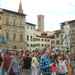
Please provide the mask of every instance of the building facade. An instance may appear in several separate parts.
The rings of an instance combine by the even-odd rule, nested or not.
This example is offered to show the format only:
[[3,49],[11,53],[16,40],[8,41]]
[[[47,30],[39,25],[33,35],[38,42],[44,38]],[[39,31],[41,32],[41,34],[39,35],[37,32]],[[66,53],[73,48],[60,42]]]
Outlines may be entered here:
[[55,48],[60,48],[61,44],[61,30],[57,30],[55,33]]
[[26,37],[27,45],[27,49],[32,51],[36,49],[35,47],[36,41],[35,40],[36,32],[36,28],[35,30],[36,26],[37,25],[30,23],[26,22]]
[[50,40],[51,42],[50,37],[44,36],[36,36],[36,49],[37,49],[39,45],[43,48],[48,47],[50,48]]
[[17,49],[17,50],[21,49],[26,50],[27,48],[27,43],[25,41],[25,24],[26,22],[25,21],[26,17],[25,19],[26,15],[21,13],[8,10],[4,9],[1,9],[0,7],[1,12],[0,10],[0,14],[1,20],[0,25],[2,29],[2,33],[4,34],[4,38],[7,39],[7,46],[10,50]]
[[[72,21],[68,21],[68,25],[70,26],[70,41],[74,47],[73,46],[73,50],[75,50],[75,20],[70,20]],[[64,33],[64,28],[65,22],[61,23],[61,27],[60,25],[61,29],[61,33]],[[63,45],[63,39],[61,34],[61,42]]]

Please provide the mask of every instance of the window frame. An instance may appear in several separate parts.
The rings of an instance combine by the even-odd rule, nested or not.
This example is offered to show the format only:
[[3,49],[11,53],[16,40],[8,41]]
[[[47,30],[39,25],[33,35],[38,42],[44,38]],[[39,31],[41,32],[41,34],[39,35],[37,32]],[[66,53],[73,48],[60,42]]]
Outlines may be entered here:
[[69,23],[69,27],[71,27],[71,23]]
[[40,45],[43,47],[43,44]]
[[59,34],[56,34],[56,38],[59,38]]
[[13,41],[15,41],[16,37],[16,33],[14,33],[13,36]]
[[23,34],[20,34],[20,41],[23,41]]
[[6,17],[6,24],[9,24],[9,17]]
[[30,36],[30,40],[32,41],[32,36]]
[[40,40],[43,41],[43,39]]
[[22,27],[22,20],[20,20],[20,27]]
[[75,43],[75,40],[73,39],[72,38],[72,43]]
[[51,44],[55,44],[55,40],[51,40]]
[[29,47],[29,44],[27,44],[27,47]]
[[13,19],[13,26],[16,26],[16,19]]
[[27,29],[29,29],[29,26],[27,26]]
[[72,26],[73,28],[75,23],[73,21]]
[[32,26],[31,29],[32,31]]
[[64,23],[62,26],[63,30],[64,28]]
[[9,34],[10,33],[6,32],[6,39],[9,40]]
[[57,39],[56,44],[59,44],[61,42],[58,40]]
[[27,41],[29,41],[29,35],[27,35]]

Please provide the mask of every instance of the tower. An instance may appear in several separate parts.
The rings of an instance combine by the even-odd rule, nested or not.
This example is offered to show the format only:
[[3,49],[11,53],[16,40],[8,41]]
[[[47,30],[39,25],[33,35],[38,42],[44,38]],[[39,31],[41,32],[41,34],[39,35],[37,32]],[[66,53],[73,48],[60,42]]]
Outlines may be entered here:
[[40,30],[42,34],[44,31],[44,15],[40,14],[42,15],[39,15],[37,16],[38,20],[38,30]]
[[21,1],[21,0],[20,1],[20,3],[18,12],[23,14],[22,6]]

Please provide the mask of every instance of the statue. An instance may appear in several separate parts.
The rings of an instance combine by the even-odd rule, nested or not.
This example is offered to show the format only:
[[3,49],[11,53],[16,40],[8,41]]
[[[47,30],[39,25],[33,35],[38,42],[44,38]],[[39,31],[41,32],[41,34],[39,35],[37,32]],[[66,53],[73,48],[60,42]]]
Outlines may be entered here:
[[4,49],[7,45],[7,40],[5,39],[4,38],[3,32],[1,36],[0,34],[0,47],[1,49],[1,44],[4,44]]
[[67,21],[65,23],[64,29],[64,33],[62,33],[63,35],[63,45],[70,45],[70,35],[69,31],[70,33],[70,28]]
[[73,47],[74,47],[72,44],[71,42],[69,46],[67,46],[67,50],[68,50],[71,51],[69,50],[73,51]]
[[38,47],[36,50],[39,52],[39,50],[43,49],[42,48],[39,44]]
[[64,33],[62,33],[63,35],[63,45],[66,45],[68,47],[66,48],[65,49],[65,50],[70,51],[71,50],[72,51],[73,50],[73,46],[70,42],[70,28],[67,21],[65,23],[64,29]]

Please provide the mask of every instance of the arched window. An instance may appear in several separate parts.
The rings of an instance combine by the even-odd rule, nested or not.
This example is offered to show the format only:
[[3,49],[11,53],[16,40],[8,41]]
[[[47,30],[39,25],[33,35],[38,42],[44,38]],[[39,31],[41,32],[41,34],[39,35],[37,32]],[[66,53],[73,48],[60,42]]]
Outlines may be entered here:
[[17,49],[17,46],[14,46],[13,49]]
[[13,37],[14,42],[16,39],[16,34],[14,32]]
[[20,20],[20,27],[22,27],[22,20]]
[[9,40],[9,33],[7,31],[6,35],[6,39]]
[[24,35],[20,34],[20,41],[23,41],[23,36]]

